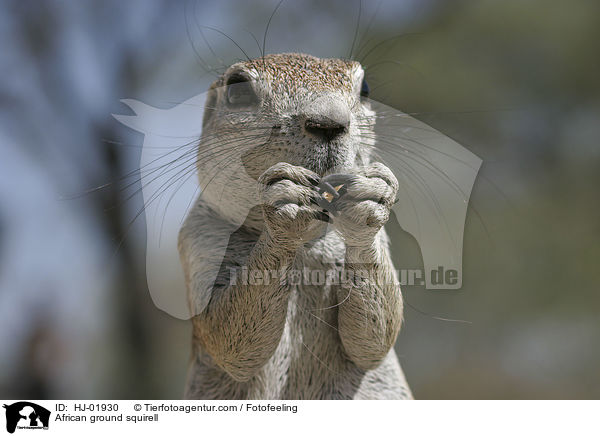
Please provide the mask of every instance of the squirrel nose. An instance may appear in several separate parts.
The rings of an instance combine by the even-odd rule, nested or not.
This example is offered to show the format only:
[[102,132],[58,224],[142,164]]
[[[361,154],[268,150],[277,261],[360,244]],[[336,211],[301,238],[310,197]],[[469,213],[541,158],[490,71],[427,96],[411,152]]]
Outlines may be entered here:
[[348,123],[344,124],[325,116],[311,116],[305,120],[304,127],[306,132],[313,136],[330,141],[343,134],[347,131]]
[[350,125],[350,113],[349,108],[340,101],[340,99],[327,95],[312,101],[308,107],[302,112],[303,126],[306,133],[314,137],[331,141],[336,138],[347,132]]

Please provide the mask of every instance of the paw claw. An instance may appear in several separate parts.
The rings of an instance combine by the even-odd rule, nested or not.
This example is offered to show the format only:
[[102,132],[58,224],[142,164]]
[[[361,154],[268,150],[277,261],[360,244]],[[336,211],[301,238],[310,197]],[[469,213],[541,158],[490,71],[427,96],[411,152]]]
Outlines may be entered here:
[[330,222],[331,220],[330,216],[324,211],[315,211],[314,214],[314,218],[321,221],[326,222]]

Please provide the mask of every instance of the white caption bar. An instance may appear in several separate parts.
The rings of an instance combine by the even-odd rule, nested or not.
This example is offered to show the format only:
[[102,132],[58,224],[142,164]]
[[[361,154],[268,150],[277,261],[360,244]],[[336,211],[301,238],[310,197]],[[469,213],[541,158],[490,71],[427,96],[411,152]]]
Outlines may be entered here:
[[125,401],[51,401],[5,400],[1,423],[3,430],[22,436],[29,434],[58,435],[105,435],[110,432],[151,435],[178,434],[236,434],[251,435],[340,434],[381,435],[390,433],[462,435],[530,435],[534,434],[557,435],[573,434],[582,435],[600,435],[600,425],[596,417],[600,405],[600,401],[423,401],[405,402],[383,401]]

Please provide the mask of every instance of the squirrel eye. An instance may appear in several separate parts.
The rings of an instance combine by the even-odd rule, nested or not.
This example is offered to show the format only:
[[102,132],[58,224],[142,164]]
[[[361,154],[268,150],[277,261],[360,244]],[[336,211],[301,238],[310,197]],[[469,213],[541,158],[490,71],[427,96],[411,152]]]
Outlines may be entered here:
[[361,97],[369,97],[370,91],[369,87],[365,79],[363,79],[360,93]]
[[238,74],[234,74],[227,80],[227,103],[231,106],[246,106],[251,105],[257,102],[258,98],[248,78]]

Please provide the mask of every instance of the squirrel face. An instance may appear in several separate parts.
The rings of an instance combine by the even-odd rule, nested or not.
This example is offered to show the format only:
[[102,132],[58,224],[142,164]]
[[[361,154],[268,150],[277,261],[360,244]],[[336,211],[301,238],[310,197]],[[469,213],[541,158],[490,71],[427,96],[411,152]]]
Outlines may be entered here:
[[[366,159],[373,137],[374,115],[364,98],[368,88],[364,82],[364,71],[358,62],[339,59],[322,59],[307,55],[291,53],[273,55],[234,64],[210,87],[203,119],[203,130],[197,162],[199,173],[204,175],[204,197],[226,215],[231,214],[231,207],[224,204],[226,198],[237,198],[243,202],[245,198],[254,198],[255,182],[266,169],[279,162],[302,166],[321,175],[334,172],[343,172],[353,167],[358,159]],[[215,198],[216,191],[220,192],[219,199]],[[207,185],[205,176],[212,181]],[[228,182],[233,189],[228,191]]]

